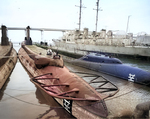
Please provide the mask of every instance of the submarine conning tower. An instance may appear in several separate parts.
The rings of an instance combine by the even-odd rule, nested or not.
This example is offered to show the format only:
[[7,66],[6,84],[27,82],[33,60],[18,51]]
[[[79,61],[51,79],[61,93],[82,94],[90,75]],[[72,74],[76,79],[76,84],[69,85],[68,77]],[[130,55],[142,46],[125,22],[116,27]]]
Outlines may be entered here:
[[2,32],[1,43],[2,46],[7,45],[9,45],[9,43],[7,35],[7,27],[3,25],[1,27],[2,31],[1,29]]
[[25,41],[25,45],[32,45],[32,40],[30,36],[30,26],[27,26],[26,29],[26,34]]

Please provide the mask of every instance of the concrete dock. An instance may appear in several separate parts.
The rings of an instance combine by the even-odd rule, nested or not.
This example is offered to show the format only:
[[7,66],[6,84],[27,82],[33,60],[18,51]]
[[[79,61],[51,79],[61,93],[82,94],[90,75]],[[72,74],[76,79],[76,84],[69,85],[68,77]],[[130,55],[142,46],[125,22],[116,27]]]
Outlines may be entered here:
[[79,54],[85,54],[87,53],[86,50],[89,51],[94,51],[103,52],[115,54],[122,55],[138,56],[146,57],[150,57],[150,48],[145,46],[127,46],[123,47],[119,46],[106,46],[100,45],[102,46],[97,45],[87,44],[81,44],[71,43],[55,42],[56,46],[52,48],[54,49],[66,52]]

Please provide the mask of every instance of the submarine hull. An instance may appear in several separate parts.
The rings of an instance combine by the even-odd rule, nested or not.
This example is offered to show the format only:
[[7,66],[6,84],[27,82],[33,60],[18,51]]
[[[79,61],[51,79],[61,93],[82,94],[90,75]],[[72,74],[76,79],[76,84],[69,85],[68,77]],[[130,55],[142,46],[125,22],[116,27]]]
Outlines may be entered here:
[[150,73],[139,68],[133,67],[123,64],[117,64],[101,63],[97,63],[93,62],[85,61],[78,59],[70,62],[74,63],[73,64],[87,68],[93,70],[104,73],[117,77],[130,81],[138,83],[140,83],[148,85],[149,82],[150,84]]

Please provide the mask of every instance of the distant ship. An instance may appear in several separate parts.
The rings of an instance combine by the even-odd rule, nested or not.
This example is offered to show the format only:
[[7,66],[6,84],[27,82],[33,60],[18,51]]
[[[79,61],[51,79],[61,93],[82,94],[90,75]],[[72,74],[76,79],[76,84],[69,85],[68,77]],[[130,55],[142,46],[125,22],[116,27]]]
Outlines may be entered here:
[[80,5],[79,24],[79,28],[77,29],[64,32],[63,36],[59,39],[53,39],[54,43],[55,43],[55,47],[52,47],[55,49],[68,52],[70,53],[85,54],[87,53],[80,50],[85,50],[98,51],[110,53],[125,55],[129,55],[138,56],[150,57],[150,47],[149,49],[150,43],[150,35],[149,35],[144,32],[139,33],[135,35],[132,33],[128,33],[129,17],[131,16],[128,16],[128,19],[126,32],[122,30],[109,30],[103,29],[99,31],[97,31],[98,13],[99,9],[99,0],[97,0],[96,5],[97,5],[97,9],[95,9],[97,13],[96,16],[96,26],[95,31],[89,31],[88,27],[83,30],[80,29],[81,19],[81,15],[82,1],[80,0]]
[[[137,56],[146,57],[148,60],[150,57],[150,47],[149,49],[150,43],[150,35],[149,35],[145,33],[144,32],[139,34],[135,37],[132,33],[127,33],[128,30],[124,31],[118,30],[110,30],[106,31],[106,29],[103,29],[99,32],[97,32],[97,21],[99,20],[96,20],[96,30],[94,31],[89,31],[89,29],[85,27],[83,31],[80,30],[80,20],[79,23],[79,29],[77,29],[73,31],[66,31],[60,39],[53,39],[53,40],[55,44],[53,48],[52,46],[53,49],[61,52],[70,53],[73,55],[78,54],[76,55],[80,55],[84,56],[79,59],[74,60],[72,63],[91,69],[92,69],[109,74],[115,76],[131,81],[139,83],[145,83],[145,84],[150,81],[150,73],[138,68],[134,67],[132,67],[122,64],[120,60],[119,59],[111,58],[104,56],[104,57],[96,55],[92,55],[90,54],[86,55],[88,50],[89,51],[94,52],[98,52],[110,54],[125,55],[131,55],[135,57]],[[99,0],[97,2],[97,11],[98,13],[99,1]],[[81,2],[79,6],[82,6]],[[127,30],[128,28],[128,23],[127,25]],[[129,21],[129,17],[128,15],[128,19]]]
[[109,30],[106,34],[106,30],[104,29],[103,29],[99,32],[92,31],[94,32],[92,32],[88,31],[88,28],[84,28],[84,31],[77,30],[71,31],[66,31],[62,37],[63,38],[57,39],[53,39],[55,46],[54,44],[53,49],[58,49],[56,50],[64,51],[70,53],[83,55],[81,54],[86,54],[86,52],[84,50],[92,51],[105,52],[120,55],[130,55],[135,57],[137,56],[148,57],[146,58],[150,57],[150,47],[149,49],[150,43],[150,36],[148,35],[141,35],[135,38],[134,38],[132,33],[130,33],[126,35],[125,32],[121,31],[117,31],[115,35],[112,30]]

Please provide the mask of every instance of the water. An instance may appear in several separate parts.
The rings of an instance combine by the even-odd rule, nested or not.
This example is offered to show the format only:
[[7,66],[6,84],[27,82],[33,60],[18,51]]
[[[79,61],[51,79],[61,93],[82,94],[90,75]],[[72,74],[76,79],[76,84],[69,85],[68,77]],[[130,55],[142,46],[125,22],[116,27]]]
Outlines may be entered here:
[[[18,60],[14,69],[10,77],[0,92],[0,118],[5,119],[35,119],[35,118],[39,119],[44,118],[42,119],[49,118],[75,118],[66,111],[53,99],[53,98],[49,96],[49,99],[45,99],[42,93],[35,86],[30,80],[31,77],[29,75],[22,66],[20,62]],[[128,107],[130,108],[134,109],[136,104],[137,104],[144,101],[144,102],[150,99],[150,89],[147,87],[136,84],[110,76],[105,74],[99,73],[100,74],[101,74],[110,80],[116,85],[120,88],[120,92],[116,96],[114,96],[112,100],[110,99],[106,100],[106,104],[113,115],[113,111],[117,111],[122,109],[122,108],[115,107],[119,104],[118,103],[123,107],[127,107],[129,106],[127,104],[131,105]],[[144,61],[144,62],[138,60],[128,59],[122,58],[123,63],[141,68],[150,72],[150,68],[149,63]],[[72,64],[65,63],[65,64],[70,70],[75,71],[92,72],[97,73],[97,72],[71,65]],[[18,44],[14,44],[14,47],[17,53],[21,46]],[[130,102],[128,97],[132,99]],[[121,99],[117,98],[116,97],[120,97],[120,98]]]
[[127,58],[123,57],[125,58],[118,58],[125,64],[131,66],[140,68],[146,71],[150,72],[150,61],[137,59],[131,58]]
[[[35,85],[31,82],[30,81],[30,77],[29,75],[18,60],[14,69],[10,77],[7,81],[2,89],[1,91],[0,89],[0,118],[3,119],[43,119],[47,118],[47,119],[51,118],[55,119],[62,118],[75,118],[71,115],[62,107],[51,97],[49,95],[49,99],[48,100],[44,98],[43,94],[39,91],[39,89],[35,87]],[[21,46],[18,44],[14,44],[14,47],[17,52]]]

